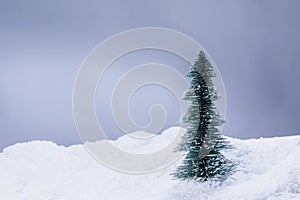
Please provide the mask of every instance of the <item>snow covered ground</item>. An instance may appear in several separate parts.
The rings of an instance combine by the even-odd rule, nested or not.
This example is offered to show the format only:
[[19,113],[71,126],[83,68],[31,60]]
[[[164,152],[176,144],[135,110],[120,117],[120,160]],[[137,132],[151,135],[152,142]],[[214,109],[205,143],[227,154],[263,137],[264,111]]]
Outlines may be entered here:
[[[226,200],[237,199],[280,199],[284,200],[291,199],[300,199],[300,136],[243,140],[228,138],[236,149],[225,151],[226,156],[239,163],[238,172],[231,178],[222,183],[206,183],[182,182],[174,179],[169,174],[180,164],[180,160],[172,166],[156,172],[142,175],[131,175],[118,172],[103,166],[89,155],[81,144],[68,147],[59,146],[51,142],[41,141],[36,141],[14,145],[7,148],[0,154],[0,199],[6,200],[21,199],[31,200],[40,199],[54,200],[58,199],[67,200],[79,199],[86,200],[136,200],[155,200],[166,199],[170,200],[213,199],[222,199]],[[136,143],[130,142],[137,149],[150,145],[163,144],[169,142],[177,128],[171,128],[155,138],[151,143],[143,141]],[[131,139],[127,136],[118,139],[115,143],[125,149],[129,149],[128,144]]]

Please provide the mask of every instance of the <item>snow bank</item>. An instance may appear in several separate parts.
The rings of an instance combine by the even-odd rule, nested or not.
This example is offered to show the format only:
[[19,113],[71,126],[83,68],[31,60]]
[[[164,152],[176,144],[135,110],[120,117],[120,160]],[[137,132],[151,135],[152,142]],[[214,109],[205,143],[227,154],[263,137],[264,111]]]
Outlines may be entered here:
[[[290,137],[243,140],[228,138],[236,149],[223,152],[230,158],[239,163],[238,172],[231,178],[222,183],[206,183],[182,182],[174,179],[169,174],[179,165],[180,161],[169,167],[154,173],[139,175],[124,174],[105,167],[91,157],[81,144],[68,147],[59,146],[51,142],[41,141],[36,141],[14,145],[7,148],[0,154],[0,199],[37,199],[41,200],[60,199],[64,200],[73,199],[91,200],[95,199],[112,200],[141,200],[153,200],[168,199],[172,200],[211,199],[294,199],[300,199],[300,135]],[[169,142],[177,128],[173,128],[166,131],[161,135],[152,140],[151,144],[144,141],[134,143],[125,135],[113,143],[125,149],[141,148],[148,145],[165,144]]]

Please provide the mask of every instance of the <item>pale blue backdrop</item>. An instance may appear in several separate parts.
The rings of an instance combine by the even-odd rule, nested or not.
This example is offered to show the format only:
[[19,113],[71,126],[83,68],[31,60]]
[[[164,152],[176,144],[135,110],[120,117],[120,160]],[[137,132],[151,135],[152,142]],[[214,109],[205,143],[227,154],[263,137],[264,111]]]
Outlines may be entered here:
[[[169,28],[188,34],[204,46],[218,66],[223,77],[227,93],[227,123],[224,129],[224,135],[241,138],[264,137],[299,134],[300,130],[300,38],[300,1],[292,0],[261,0],[245,1],[241,0],[215,1],[174,1],[170,0],[158,1],[123,1],[119,0],[105,1],[81,0],[77,1],[63,0],[43,1],[27,0],[0,1],[0,150],[9,145],[19,142],[34,140],[51,140],[59,144],[67,145],[80,143],[72,118],[72,86],[79,66],[91,49],[108,37],[121,31],[137,27],[154,26]],[[173,96],[159,88],[150,87],[136,94],[131,107],[134,118],[141,124],[145,124],[148,119],[144,112],[147,106],[153,103],[165,104],[170,116],[165,127],[177,125],[178,109],[172,109],[176,102]],[[160,61],[178,68],[184,74],[187,70],[186,62],[169,54],[148,51],[123,60],[124,66],[128,66],[139,58],[138,62]],[[97,104],[98,115],[105,120],[105,129],[110,131],[110,138],[116,138],[121,135],[111,119],[111,115],[101,102],[100,95],[105,96],[107,91],[98,91],[96,96],[99,100]],[[153,94],[151,98],[145,99],[146,94]],[[156,94],[163,95],[159,99]]]

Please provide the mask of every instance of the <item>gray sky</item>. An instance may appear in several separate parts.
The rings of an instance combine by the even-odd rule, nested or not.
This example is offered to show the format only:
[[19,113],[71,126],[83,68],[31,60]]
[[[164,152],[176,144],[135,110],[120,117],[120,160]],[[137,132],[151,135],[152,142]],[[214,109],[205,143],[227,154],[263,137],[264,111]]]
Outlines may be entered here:
[[[70,1],[66,0],[42,1],[33,0],[23,1],[0,1],[0,149],[14,143],[37,139],[42,140],[51,140],[59,144],[69,145],[80,142],[75,129],[72,116],[72,88],[75,77],[82,61],[96,45],[108,37],[121,31],[137,27],[156,26],[174,29],[189,35],[195,39],[208,51],[220,70],[224,80],[227,96],[227,123],[224,129],[225,135],[241,138],[263,137],[300,134],[300,92],[299,88],[300,82],[300,23],[300,2],[295,0],[279,1],[275,0],[231,1],[126,1]],[[177,58],[157,52],[145,52],[122,61],[129,67],[133,62],[158,61],[179,67],[183,74],[189,68],[181,68],[185,63]],[[143,91],[136,95],[136,102],[145,102],[132,107],[133,116],[142,125],[147,119],[143,113],[152,102],[160,103],[158,98],[143,99]],[[113,139],[120,135],[110,119],[110,113],[97,113],[105,122],[107,130],[111,130]],[[164,104],[174,105],[174,97],[167,93],[162,98]],[[97,110],[103,110],[106,100],[99,99],[99,91],[97,95]],[[152,87],[147,92],[164,95],[160,88]],[[177,116],[179,111],[168,106],[169,116]],[[176,125],[176,117],[170,117],[167,126]]]

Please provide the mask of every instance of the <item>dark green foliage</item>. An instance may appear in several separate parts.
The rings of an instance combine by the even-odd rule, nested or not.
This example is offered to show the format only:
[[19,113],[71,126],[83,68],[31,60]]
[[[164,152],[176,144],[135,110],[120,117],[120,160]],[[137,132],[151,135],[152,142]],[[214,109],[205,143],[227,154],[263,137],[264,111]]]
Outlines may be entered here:
[[192,179],[201,181],[214,180],[221,180],[225,179],[233,173],[235,166],[233,162],[227,159],[222,155],[221,151],[231,147],[229,143],[225,139],[217,128],[223,125],[224,121],[221,117],[214,103],[219,97],[213,83],[213,77],[215,77],[214,69],[204,53],[201,51],[187,76],[191,79],[191,84],[189,89],[186,93],[184,99],[190,101],[190,106],[181,123],[186,127],[187,131],[183,138],[182,142],[176,150],[188,152],[187,153],[182,166],[178,167],[176,171],[173,175],[177,178],[184,180],[188,180]]

